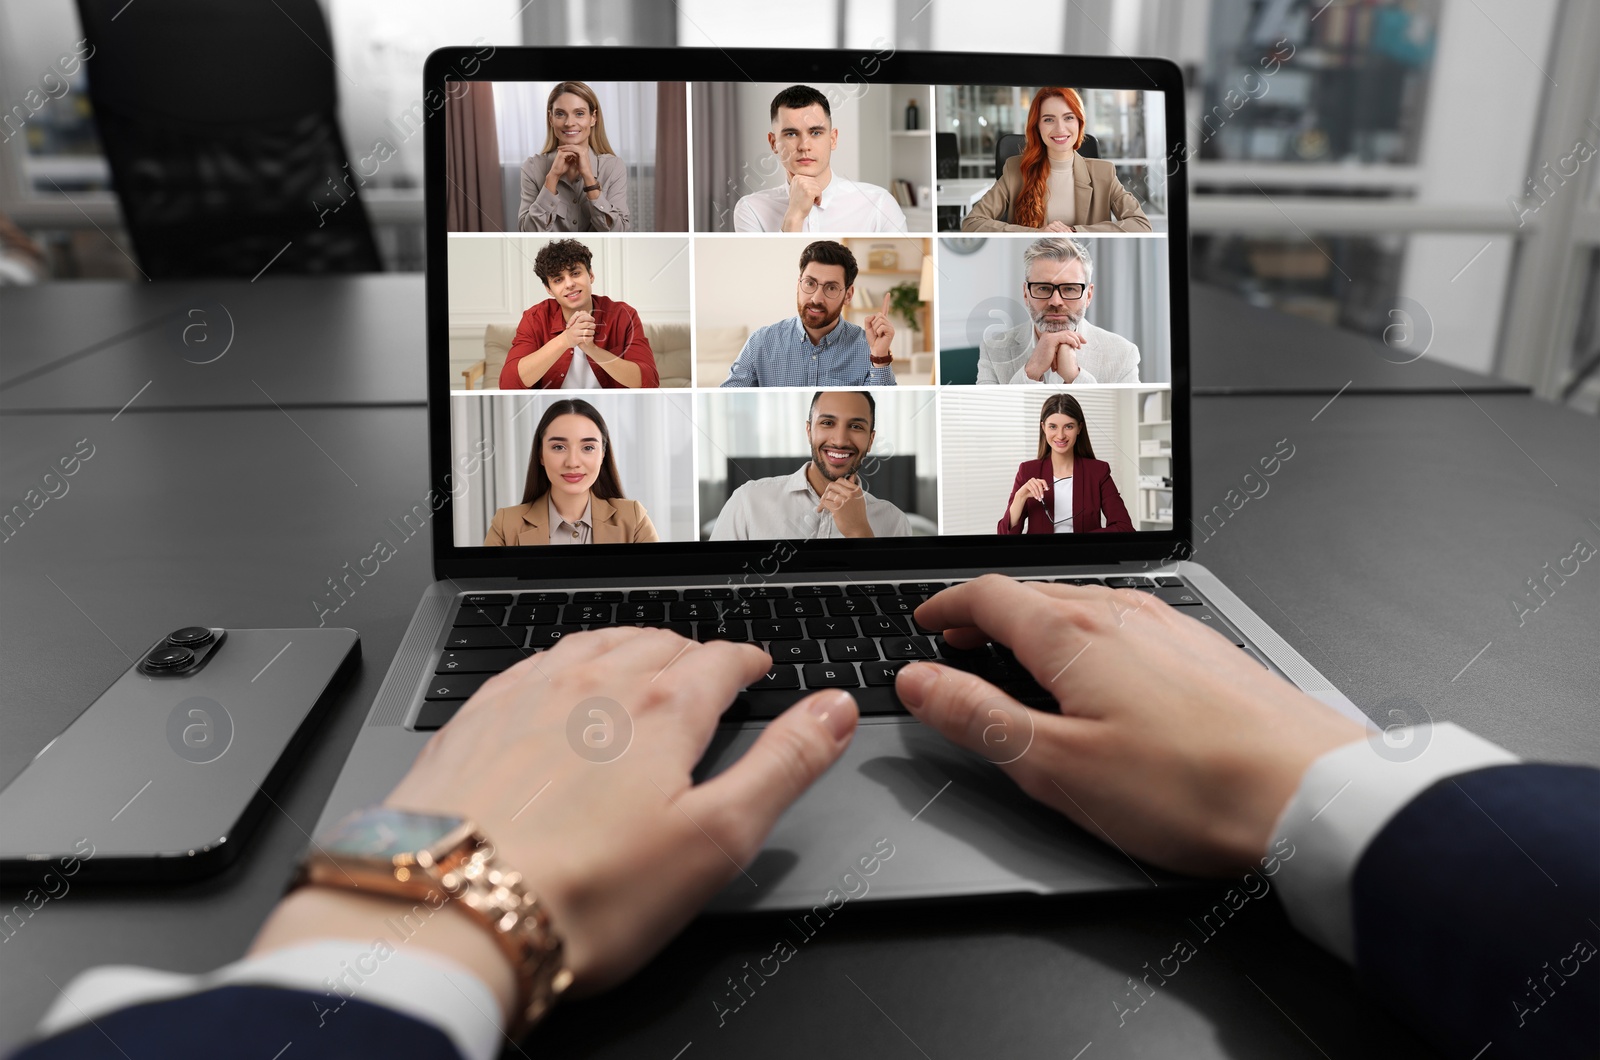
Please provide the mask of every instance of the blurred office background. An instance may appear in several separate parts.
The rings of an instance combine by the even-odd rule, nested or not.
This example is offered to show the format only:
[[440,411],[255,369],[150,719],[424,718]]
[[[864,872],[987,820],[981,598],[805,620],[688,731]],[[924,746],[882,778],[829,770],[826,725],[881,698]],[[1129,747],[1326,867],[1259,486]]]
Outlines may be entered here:
[[[227,5],[178,0],[0,0],[0,212],[17,226],[0,232],[7,253],[3,275],[52,279],[141,276],[128,226],[144,219],[120,204],[112,176],[127,135],[102,136],[81,65],[69,62],[86,22],[166,18],[165,39],[188,32],[186,59],[160,78],[143,68],[144,109],[211,114],[238,97],[237,114],[260,108],[262,78],[287,74],[332,100],[333,130],[312,140],[363,173],[356,208],[334,187],[320,199],[341,230],[312,256],[273,267],[295,271],[422,268],[421,137],[405,134],[417,106],[422,61],[439,44],[584,44],[849,48],[880,58],[895,48],[1169,56],[1186,71],[1195,279],[1322,323],[1374,335],[1401,324],[1427,330],[1431,357],[1533,386],[1538,394],[1595,412],[1600,398],[1600,63],[1600,6],[1589,0],[1079,0],[1063,5],[1007,0],[832,0],[795,19],[793,5],[750,0],[466,0],[445,6],[416,0],[247,0]],[[251,34],[195,31],[199,13],[240,25],[259,18]],[[380,140],[393,147],[392,157],[363,166]],[[292,14],[294,27],[263,28]],[[109,123],[117,95],[102,97]]]

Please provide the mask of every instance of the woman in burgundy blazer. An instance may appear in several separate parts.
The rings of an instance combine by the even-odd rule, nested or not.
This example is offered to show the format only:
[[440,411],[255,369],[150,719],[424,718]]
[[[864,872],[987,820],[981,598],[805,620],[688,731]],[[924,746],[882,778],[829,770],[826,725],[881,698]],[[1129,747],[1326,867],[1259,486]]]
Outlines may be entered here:
[[1040,412],[1039,458],[1021,463],[1009,495],[1011,501],[996,526],[1000,535],[1055,533],[1055,478],[1071,475],[1072,533],[1134,531],[1134,527],[1110,473],[1110,464],[1095,458],[1080,404],[1070,394],[1058,393],[1047,398]]

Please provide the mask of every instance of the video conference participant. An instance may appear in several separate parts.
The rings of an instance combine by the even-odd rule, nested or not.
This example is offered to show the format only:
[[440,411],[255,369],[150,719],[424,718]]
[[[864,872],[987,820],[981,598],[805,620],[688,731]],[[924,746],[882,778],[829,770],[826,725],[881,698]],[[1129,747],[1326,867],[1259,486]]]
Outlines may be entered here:
[[721,387],[896,385],[890,345],[895,331],[888,318],[890,302],[886,292],[881,309],[868,318],[862,327],[840,318],[844,306],[851,301],[858,265],[850,249],[835,241],[816,241],[802,251],[797,289],[797,316],[759,328],[748,337]]
[[1037,459],[1022,462],[1016,474],[1007,510],[996,527],[1001,535],[1134,531],[1133,525],[1110,472],[1110,464],[1095,458],[1080,403],[1071,395],[1061,393],[1049,396],[1040,411],[1040,433]]
[[1137,345],[1117,334],[1095,326],[1084,319],[1094,297],[1093,260],[1082,242],[1062,237],[1047,237],[1031,242],[1022,255],[1025,269],[1024,295],[1031,322],[983,336],[980,342],[977,384],[1053,384],[1138,383],[1140,354]]
[[592,89],[581,81],[557,83],[547,98],[547,136],[542,153],[527,159],[522,166],[519,229],[526,232],[620,232],[632,229],[627,206],[626,165],[609,145],[598,100]]
[[907,226],[903,212],[889,191],[874,185],[856,182],[831,170],[831,156],[837,145],[839,130],[832,125],[830,104],[823,94],[811,86],[796,85],[777,93],[770,106],[769,148],[783,163],[787,186],[761,190],[739,198],[734,210],[734,227],[736,232],[906,232]]
[[592,251],[577,240],[565,239],[547,243],[534,258],[534,271],[552,296],[525,310],[500,373],[500,389],[581,389],[658,388],[660,374],[638,313],[626,303],[593,294]]
[[1070,88],[1038,88],[1028,111],[1023,152],[1007,159],[999,178],[961,222],[963,231],[1146,232],[1153,230],[1137,199],[1119,183],[1112,162],[1078,155],[1085,131],[1084,109],[1078,93]]
[[909,520],[894,504],[870,495],[860,483],[859,470],[875,438],[875,400],[868,391],[818,391],[813,396],[805,427],[812,460],[789,475],[752,480],[738,487],[723,506],[709,539],[714,540],[758,540],[792,538],[821,539],[911,536]]
[[487,546],[600,544],[660,541],[659,535],[642,503],[624,498],[607,425],[597,409],[585,400],[571,398],[554,400],[536,427],[522,504],[496,510],[483,545]]

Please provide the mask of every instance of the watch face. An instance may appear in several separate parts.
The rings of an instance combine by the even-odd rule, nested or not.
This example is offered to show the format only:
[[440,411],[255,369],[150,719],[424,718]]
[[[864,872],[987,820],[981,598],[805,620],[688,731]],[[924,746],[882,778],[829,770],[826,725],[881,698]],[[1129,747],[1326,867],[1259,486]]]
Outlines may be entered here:
[[464,817],[425,814],[384,807],[373,807],[358,812],[344,819],[318,843],[327,853],[338,856],[384,859],[429,848],[441,841],[464,822]]

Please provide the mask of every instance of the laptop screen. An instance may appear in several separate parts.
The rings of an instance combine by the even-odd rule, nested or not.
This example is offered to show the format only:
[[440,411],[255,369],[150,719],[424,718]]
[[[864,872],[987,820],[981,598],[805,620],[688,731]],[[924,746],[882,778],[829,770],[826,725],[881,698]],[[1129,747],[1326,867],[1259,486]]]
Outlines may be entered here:
[[943,540],[1001,548],[1173,537],[1177,482],[1187,470],[1174,406],[1173,197],[1181,196],[1165,90],[1073,82],[1071,63],[1055,61],[1060,83],[889,83],[879,79],[738,81],[472,80],[451,83],[443,109],[444,292],[449,356],[430,358],[433,394],[448,391],[449,503],[433,530],[456,548],[550,559],[549,547],[748,550],[747,542],[868,549]]

